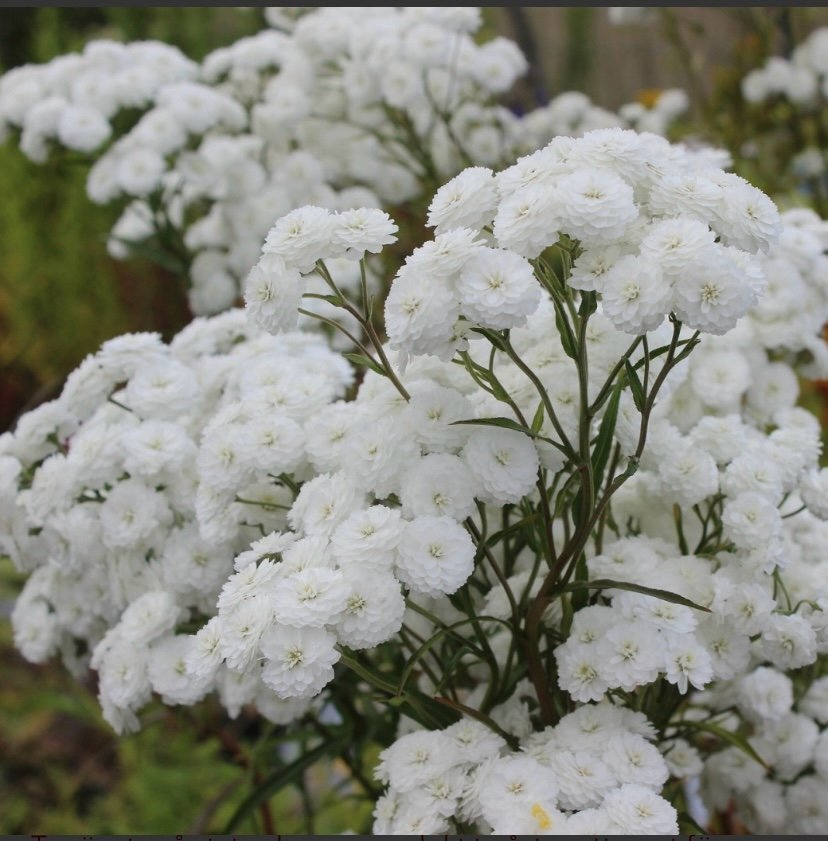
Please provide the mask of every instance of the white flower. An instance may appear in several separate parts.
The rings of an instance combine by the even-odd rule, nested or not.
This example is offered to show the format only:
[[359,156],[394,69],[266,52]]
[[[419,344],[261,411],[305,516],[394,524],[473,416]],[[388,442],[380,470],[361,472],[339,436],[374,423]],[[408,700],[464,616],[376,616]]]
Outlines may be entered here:
[[187,665],[188,655],[192,648],[193,637],[171,635],[155,642],[150,648],[147,666],[148,677],[154,691],[160,695],[164,703],[172,705],[191,705],[202,699],[212,687],[213,676],[205,673],[198,675],[191,673]]
[[338,525],[331,537],[331,547],[335,558],[344,568],[355,564],[359,569],[374,568],[381,570],[388,570],[396,559],[396,550],[402,534],[401,515],[399,511],[378,504],[366,509],[354,512]]
[[341,612],[345,609],[347,593],[341,572],[323,567],[312,567],[299,571],[277,581],[272,591],[271,602],[275,618],[279,623],[296,627],[320,627],[336,623]]
[[678,635],[688,635],[697,627],[697,618],[692,608],[647,595],[630,592],[622,592],[613,599],[613,608],[619,609],[623,615],[649,623],[664,631],[671,631]]
[[416,518],[406,523],[398,548],[397,575],[401,580],[417,593],[434,596],[453,593],[462,586],[473,572],[474,566],[475,547],[468,533],[454,520],[448,517],[425,516]]
[[309,698],[317,695],[334,676],[333,666],[340,658],[339,652],[335,650],[336,636],[322,629],[310,627],[295,628],[274,624],[260,639],[260,649],[268,661],[261,672],[261,679],[282,698]]
[[597,646],[586,645],[571,640],[555,649],[555,656],[558,666],[558,682],[561,688],[568,692],[574,700],[583,702],[600,700],[609,688],[609,683],[603,676],[602,653]]
[[500,752],[506,745],[504,740],[485,725],[473,719],[465,718],[443,730],[444,734],[452,739],[458,752],[458,759],[465,763],[478,763]]
[[98,672],[99,694],[101,701],[126,710],[133,710],[138,708],[149,700],[152,691],[147,671],[147,648],[122,640],[118,640],[111,644],[107,645],[100,654],[96,667]]
[[746,492],[726,500],[722,517],[725,533],[738,547],[749,549],[767,545],[770,540],[779,534],[782,524],[781,516],[775,505],[763,495],[755,492]]
[[822,520],[828,520],[828,469],[822,469],[818,471],[810,471],[802,480],[799,490],[803,501],[811,513]]
[[689,377],[690,383],[694,392],[706,405],[722,411],[728,410],[735,411],[744,394],[750,386],[753,378],[750,366],[744,355],[736,352],[720,351],[710,351],[693,359],[693,365]]
[[774,614],[768,621],[763,632],[760,647],[763,655],[780,670],[796,669],[812,663],[816,658],[816,635],[810,624],[801,616],[795,614],[789,615]]
[[754,301],[755,295],[742,270],[720,247],[712,246],[701,253],[688,263],[674,284],[674,295],[673,308],[677,316],[689,327],[705,332],[721,335],[732,329]]
[[675,739],[666,743],[664,749],[664,758],[671,775],[679,779],[687,779],[695,777],[701,774],[704,765],[697,749],[682,739]]
[[649,198],[649,207],[654,214],[668,216],[684,215],[704,221],[715,217],[715,213],[721,202],[723,190],[713,179],[703,174],[689,173],[667,173],[655,183]]
[[307,535],[313,536],[317,535],[329,537],[337,526],[350,515],[361,507],[362,498],[345,472],[339,472],[332,475],[323,474],[304,484],[291,509],[288,514],[288,520],[295,530]]
[[819,678],[812,683],[798,705],[799,711],[810,716],[823,725],[828,723],[828,676]]
[[604,661],[601,671],[610,686],[617,686],[631,692],[638,686],[645,685],[653,681],[657,677],[661,660],[657,642],[651,629],[645,623],[635,622],[620,622],[611,626],[601,640],[601,644]]
[[358,260],[362,258],[366,251],[373,253],[381,251],[383,247],[396,241],[397,225],[384,211],[371,208],[358,208],[340,213],[335,217],[331,240],[334,248],[339,247],[347,258]]
[[605,245],[621,237],[627,228],[638,216],[638,210],[634,202],[632,187],[620,177],[605,170],[591,170],[584,169],[563,177],[556,184],[560,199],[560,229],[574,239],[582,240],[586,246]]
[[731,461],[721,478],[721,491],[731,497],[748,492],[761,494],[777,506],[783,499],[783,485],[780,471],[760,448],[754,451],[748,450]]
[[226,662],[227,667],[235,671],[246,672],[257,658],[259,642],[263,634],[273,624],[274,616],[270,600],[264,593],[256,593],[228,609],[220,609],[221,627],[222,632],[220,640],[221,656]]
[[88,153],[94,151],[110,137],[112,129],[107,119],[98,111],[90,107],[70,105],[62,110],[57,127],[57,135],[60,142],[68,148],[76,151]]
[[460,308],[465,316],[483,326],[495,329],[506,329],[524,325],[528,316],[535,312],[540,301],[541,291],[531,266],[526,259],[509,251],[499,249],[479,248],[466,262],[457,280],[457,291],[460,298]]
[[666,641],[667,645],[665,654],[666,670],[666,677],[669,682],[676,685],[682,695],[688,691],[688,683],[700,690],[713,679],[713,669],[710,656],[705,648],[691,634],[670,634]]
[[472,431],[461,455],[480,487],[476,495],[482,501],[500,505],[517,502],[524,496],[532,492],[535,484],[539,462],[537,452],[531,440],[519,432],[498,428],[483,427]]
[[617,329],[633,334],[638,335],[654,330],[660,325],[669,311],[672,294],[671,284],[664,278],[659,264],[650,258],[634,256],[625,256],[616,261],[602,276],[600,285],[603,311]]
[[430,516],[447,516],[459,521],[469,517],[475,510],[474,496],[476,488],[473,477],[463,460],[456,456],[438,453],[424,456],[407,469],[402,478],[400,486],[400,495],[404,515],[408,517]]
[[139,418],[158,418],[172,421],[191,412],[200,400],[198,381],[190,367],[174,360],[166,359],[157,361],[152,360],[140,367],[131,378],[124,393],[124,401]]
[[166,168],[163,157],[153,150],[136,148],[120,159],[117,170],[116,178],[122,190],[130,196],[146,196],[158,188]]
[[574,288],[586,291],[603,291],[605,278],[619,259],[624,256],[624,251],[618,245],[609,245],[590,248],[585,249],[577,258],[568,278],[568,284]]
[[582,750],[557,750],[550,753],[548,762],[556,778],[559,789],[559,801],[562,808],[571,809],[580,809],[599,805],[605,795],[617,785],[617,779],[601,758],[590,751]]
[[335,472],[342,467],[352,435],[364,419],[356,403],[337,402],[326,406],[309,418],[305,427],[307,456],[314,468],[320,472]]
[[666,275],[681,274],[687,264],[715,242],[715,235],[706,224],[692,218],[680,216],[675,218],[654,221],[649,227],[640,245],[641,255],[651,257],[659,264]]
[[491,223],[497,208],[497,198],[492,170],[482,167],[468,167],[437,190],[430,204],[427,224],[435,229],[437,233],[456,228],[482,229],[485,225]]
[[55,654],[60,642],[60,628],[57,613],[43,600],[25,601],[21,599],[15,604],[11,617],[14,645],[29,663],[42,663]]
[[471,419],[474,413],[472,406],[468,399],[458,391],[429,381],[415,382],[409,389],[411,398],[404,410],[405,421],[410,429],[410,433],[427,452],[455,452],[462,448],[469,434],[469,426],[454,425],[455,421]]
[[764,720],[778,720],[791,711],[793,704],[793,685],[789,677],[773,669],[760,667],[739,680],[738,687],[739,708],[750,720],[760,723]]
[[284,332],[295,328],[303,290],[303,280],[298,270],[287,265],[282,257],[277,254],[265,253],[250,271],[245,282],[244,294],[246,309],[251,322],[262,329],[272,333]]
[[123,613],[118,628],[124,639],[136,644],[146,644],[172,630],[184,614],[170,593],[163,591],[149,591],[134,601]]
[[266,415],[247,422],[239,431],[241,458],[259,471],[277,475],[294,472],[303,460],[304,435],[300,426],[292,419],[275,415]]
[[100,509],[103,542],[110,548],[139,547],[147,544],[158,531],[171,523],[172,515],[165,496],[137,479],[129,479],[117,484],[109,494]]
[[650,789],[643,786],[632,784],[625,784],[608,794],[602,805],[602,809],[610,819],[615,828],[614,832],[620,834],[646,835],[655,834],[674,835],[678,833],[677,813],[674,807],[664,799]]
[[182,426],[172,422],[157,420],[148,420],[123,434],[122,445],[124,456],[124,468],[132,475],[154,476],[164,470],[176,471],[192,460],[195,456],[196,448]]
[[723,190],[721,204],[717,209],[719,218],[714,226],[724,238],[726,243],[749,252],[761,251],[766,252],[776,243],[783,228],[777,208],[766,195],[743,179],[733,173],[720,173],[716,179]]
[[494,234],[499,245],[529,259],[535,259],[547,247],[557,242],[561,225],[560,206],[561,198],[556,191],[545,186],[529,185],[504,198],[501,202],[493,223]]
[[633,733],[619,733],[609,739],[602,757],[610,770],[619,781],[645,786],[659,792],[669,776],[668,768],[658,749],[641,736]]
[[336,634],[341,643],[355,649],[371,648],[389,639],[400,630],[406,608],[405,601],[398,583],[392,574],[378,572],[366,575],[366,567],[356,564],[344,572],[343,585],[346,591],[345,605],[334,628]]
[[458,763],[456,752],[452,748],[453,743],[442,732],[428,731],[415,731],[398,739],[381,753],[374,774],[378,780],[390,784],[392,788],[401,793],[411,792]]
[[185,664],[189,673],[199,678],[214,679],[222,660],[220,641],[222,633],[220,617],[214,616],[202,627],[192,639],[192,643],[185,656]]
[[751,657],[751,646],[749,636],[733,627],[735,623],[718,621],[716,614],[702,621],[697,631],[697,636],[709,653],[714,671],[714,678],[718,680],[728,680],[744,673],[749,665]]
[[682,505],[689,507],[699,503],[716,492],[719,484],[719,475],[715,461],[708,453],[693,448],[688,445],[668,453],[659,466],[659,476],[666,499],[675,501]]
[[335,216],[323,208],[305,205],[281,217],[267,235],[263,249],[264,254],[275,254],[281,257],[289,268],[297,269],[301,272],[307,272],[314,268],[317,261],[334,255],[331,251],[335,222]]
[[452,331],[459,315],[458,301],[452,289],[438,278],[410,266],[403,266],[396,276],[385,302],[385,321],[390,347],[419,355],[428,354],[441,355],[440,351],[452,340]]
[[557,808],[557,786],[555,773],[530,757],[518,756],[498,758],[488,769],[477,792],[484,819],[495,827],[507,827],[516,816],[519,822],[523,812],[534,817],[537,830],[557,829],[559,818],[562,825],[564,817]]

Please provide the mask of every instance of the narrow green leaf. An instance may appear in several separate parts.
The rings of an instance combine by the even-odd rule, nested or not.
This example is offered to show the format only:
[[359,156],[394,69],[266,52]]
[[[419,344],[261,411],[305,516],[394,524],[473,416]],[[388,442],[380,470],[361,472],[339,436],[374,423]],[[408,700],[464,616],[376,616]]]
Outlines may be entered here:
[[[664,345],[647,353],[647,358],[651,361],[656,358],[665,354],[669,351],[671,345]],[[633,367],[636,371],[643,367],[645,362],[645,358],[643,355],[635,364]],[[680,341],[678,345],[682,344]]]
[[501,402],[508,404],[510,403],[510,396],[500,383],[498,379],[489,375],[486,378],[493,395]]
[[341,307],[345,302],[339,295],[317,293],[305,292],[301,297],[324,301],[335,307]]
[[772,770],[769,766],[749,743],[745,737],[709,722],[703,722],[688,720],[683,720],[675,724],[678,727],[687,727],[709,733],[730,744],[738,748],[744,752],[767,770]]
[[570,592],[583,589],[599,590],[608,589],[615,589],[639,593],[657,598],[661,600],[690,607],[703,612],[710,613],[710,609],[700,605],[680,595],[668,591],[628,582],[601,579],[589,581],[573,581],[562,587],[561,592]]
[[[576,563],[574,584],[583,584],[587,583],[588,575],[588,567],[585,554],[581,552]],[[586,607],[588,600],[588,588],[584,587],[578,589],[576,587],[572,595],[572,609],[576,612]]]
[[282,789],[296,781],[303,772],[321,759],[326,755],[336,755],[348,744],[349,736],[346,732],[338,738],[324,742],[315,748],[302,755],[296,760],[288,765],[277,770],[268,776],[238,807],[228,822],[224,834],[230,834],[236,831],[241,822],[248,816],[262,803],[268,800]]
[[628,383],[629,383],[633,398],[636,408],[639,412],[643,412],[645,404],[645,393],[641,382],[635,369],[632,365],[629,360],[625,360],[625,369]]
[[684,360],[694,349],[700,342],[699,337],[694,337],[687,341],[686,345],[676,356],[674,361],[677,363]]
[[386,372],[379,364],[379,363],[367,356],[356,352],[347,352],[342,355],[357,366],[366,367],[378,374],[384,377],[388,375]]
[[[664,345],[650,352],[647,356],[650,361],[667,353],[670,349],[670,345]],[[676,348],[682,347],[686,349],[686,346],[691,345],[694,347],[701,340],[694,336],[688,339],[681,340],[676,343]],[[633,366],[636,371],[640,369],[644,366],[645,359],[642,356]],[[686,352],[683,349],[682,353]]]
[[542,401],[539,403],[531,424],[531,429],[533,433],[539,433],[543,425],[544,419],[544,405]]
[[364,665],[358,660],[345,652],[341,652],[340,661],[342,663],[375,688],[389,694],[397,694],[395,685],[381,673]]
[[545,436],[539,434],[517,422],[508,418],[500,417],[494,418],[485,418],[461,420],[453,422],[451,425],[459,425],[463,424],[476,425],[493,426],[512,430],[548,443],[565,453],[564,447],[559,443]]
[[556,325],[564,352],[573,360],[577,358],[577,347],[568,322],[563,315],[557,303],[555,309],[555,317]]
[[604,471],[608,463],[613,444],[613,439],[616,423],[622,387],[622,382],[619,377],[614,387],[602,419],[592,455],[593,486],[596,494],[602,483]]
[[485,337],[492,345],[503,352],[506,352],[506,344],[499,332],[488,328],[476,327],[470,329],[474,332]]

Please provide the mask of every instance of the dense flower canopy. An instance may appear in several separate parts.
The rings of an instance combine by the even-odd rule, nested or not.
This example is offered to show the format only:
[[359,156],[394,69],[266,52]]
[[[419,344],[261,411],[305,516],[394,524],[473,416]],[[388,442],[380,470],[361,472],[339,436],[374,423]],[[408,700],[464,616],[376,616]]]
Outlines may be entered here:
[[[28,578],[12,615],[16,647],[33,663],[59,656],[77,675],[94,668],[103,715],[118,733],[135,731],[150,700],[189,707],[214,692],[232,718],[243,709],[290,728],[336,709],[344,691],[360,712],[390,721],[374,775],[384,788],[373,807],[377,834],[437,834],[465,827],[497,834],[677,834],[683,785],[701,777],[703,799],[714,811],[734,806],[755,832],[820,832],[828,825],[821,789],[828,778],[828,690],[821,670],[828,647],[828,470],[821,468],[820,422],[798,403],[801,380],[828,376],[822,328],[828,317],[828,224],[807,208],[779,212],[771,198],[731,171],[727,154],[669,143],[660,133],[687,105],[680,92],[666,92],[651,110],[627,106],[614,115],[571,93],[520,119],[496,102],[527,67],[521,52],[506,39],[479,41],[479,9],[384,8],[367,18],[347,9],[268,10],[271,29],[194,62],[164,45],[91,43],[82,53],[10,72],[0,82],[0,117],[35,161],[61,150],[98,154],[87,184],[93,200],[126,203],[109,241],[115,252],[165,231],[184,252],[193,310],[203,314],[168,342],[151,332],[110,339],[70,375],[60,397],[28,413],[0,441],[0,548]],[[793,66],[820,73],[817,32],[793,57]],[[127,112],[133,124],[112,137]]]

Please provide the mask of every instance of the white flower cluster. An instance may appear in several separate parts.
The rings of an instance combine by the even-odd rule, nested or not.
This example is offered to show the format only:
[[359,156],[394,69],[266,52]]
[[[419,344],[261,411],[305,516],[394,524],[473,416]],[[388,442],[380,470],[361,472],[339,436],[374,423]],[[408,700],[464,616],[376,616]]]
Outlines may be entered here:
[[351,291],[359,284],[360,274],[358,263],[369,253],[378,253],[384,246],[396,241],[397,226],[386,212],[376,209],[362,208],[336,213],[321,207],[303,206],[280,218],[267,235],[260,258],[247,276],[244,293],[248,316],[258,327],[273,333],[295,328],[298,320],[298,311],[304,295],[327,291],[321,272],[330,272],[327,265],[315,272],[317,260],[331,261],[330,270],[344,280],[337,288]]
[[603,312],[619,330],[637,335],[657,329],[671,311],[690,328],[720,335],[732,329],[755,301],[765,282],[755,252],[769,250],[782,228],[775,206],[765,195],[739,177],[705,165],[707,161],[656,136],[614,128],[590,132],[578,139],[560,137],[496,175],[483,167],[467,169],[439,189],[430,207],[429,224],[436,228],[436,238],[412,253],[397,276],[384,306],[390,345],[406,354],[434,354],[446,359],[466,347],[468,327],[506,329],[523,325],[539,305],[542,293],[531,262],[563,237],[578,244],[569,284],[579,290],[600,292]]
[[519,147],[521,152],[528,153],[545,146],[556,136],[580,136],[589,131],[605,128],[628,128],[665,136],[671,126],[690,107],[687,95],[682,89],[665,89],[647,101],[637,101],[623,104],[616,113],[593,103],[587,95],[578,91],[564,92],[554,97],[545,105],[530,111],[521,118],[520,127]]
[[438,364],[429,368],[411,367],[402,380],[411,397],[406,402],[384,377],[368,372],[351,402],[337,402],[320,409],[305,426],[306,448],[311,468],[286,516],[290,528],[267,535],[236,558],[236,573],[227,581],[218,600],[218,616],[211,628],[218,640],[216,656],[240,674],[258,674],[282,699],[309,698],[319,693],[332,678],[338,643],[354,649],[370,648],[390,639],[401,629],[405,610],[403,588],[411,599],[426,601],[457,592],[475,569],[475,545],[462,523],[476,511],[475,499],[497,505],[515,503],[534,489],[539,459],[532,441],[514,431],[452,424],[475,416],[468,382],[456,368]]
[[720,809],[734,808],[734,814],[752,833],[820,835],[828,831],[828,804],[824,798],[828,780],[828,677],[817,678],[795,701],[794,682],[786,674],[773,668],[759,667],[746,675],[698,696],[706,712],[716,714],[718,722],[724,725],[734,716],[723,711],[733,707],[748,724],[747,741],[766,766],[733,747],[727,747],[709,757],[704,763],[703,790],[710,807]]
[[[473,37],[482,22],[478,8],[387,8],[366,15],[359,9],[316,9],[294,22],[275,15],[273,22],[291,32],[267,30],[210,53],[199,66],[165,44],[146,42],[127,45],[104,41],[91,42],[82,53],[16,69],[0,78],[0,129],[19,129],[21,148],[33,161],[44,162],[55,145],[93,155],[112,138],[90,171],[87,188],[94,202],[121,201],[126,207],[108,239],[111,255],[124,259],[141,242],[163,236],[166,248],[172,232],[179,241],[172,257],[191,280],[190,306],[197,315],[221,312],[237,301],[240,283],[256,260],[263,237],[279,217],[309,201],[339,211],[359,206],[397,205],[422,193],[425,185],[456,173],[467,159],[491,165],[508,159],[520,121],[506,109],[490,104],[524,72],[527,64],[515,43],[499,37],[478,46]],[[113,138],[113,121],[121,112],[131,116],[128,131]],[[419,161],[409,148],[422,147]]]
[[279,719],[279,700],[259,679],[243,682],[215,659],[196,673],[184,665],[195,650],[203,662],[215,644],[210,624],[195,637],[175,634],[182,624],[215,614],[217,597],[233,571],[233,558],[257,536],[283,527],[294,497],[280,475],[304,476],[310,470],[304,426],[324,408],[342,396],[354,377],[350,366],[317,336],[290,333],[278,338],[259,333],[238,310],[210,320],[195,320],[167,346],[154,334],[128,335],[109,341],[71,375],[60,398],[23,416],[15,431],[0,438],[3,498],[0,519],[0,547],[20,569],[31,573],[12,615],[16,644],[27,659],[39,663],[59,652],[70,667],[82,670],[90,660],[100,677],[100,699],[107,719],[118,730],[137,727],[135,713],[155,690],[169,704],[192,704],[216,687],[231,715],[245,702],[256,701],[262,714]]
[[[800,386],[793,366],[802,358],[815,360],[802,367],[821,370],[824,351],[817,337],[827,315],[828,271],[824,224],[811,212],[792,211],[784,215],[786,226],[779,243],[763,261],[769,293],[729,335],[706,337],[687,363],[671,375],[672,389],[655,408],[639,472],[618,493],[612,503],[616,522],[630,524],[636,536],[623,536],[588,560],[589,577],[660,588],[712,610],[711,615],[639,594],[609,591],[611,606],[593,606],[576,614],[569,640],[556,650],[561,686],[579,700],[599,700],[611,687],[632,691],[662,673],[683,692],[743,674],[757,663],[768,662],[781,669],[798,669],[828,650],[824,611],[807,606],[828,595],[828,568],[824,562],[825,471],[819,469],[820,429],[816,418],[796,406]],[[615,435],[622,452],[631,455],[637,446],[640,415],[630,395],[623,395]],[[684,550],[676,546],[676,516],[681,516]],[[710,525],[715,515],[721,518],[721,531],[715,535]],[[772,575],[777,569],[784,573],[784,592]],[[781,312],[787,293],[797,297]]]
[[[26,155],[36,162],[44,162],[48,156],[50,142],[78,152],[91,153],[107,141],[112,133],[111,119],[121,110],[147,108],[165,85],[184,86],[171,88],[183,92],[198,75],[198,66],[175,48],[159,42],[137,42],[129,44],[98,40],[88,43],[82,53],[61,56],[44,65],[28,65],[11,70],[0,79],[0,126],[6,129],[13,126],[21,130],[20,145]],[[182,133],[180,123],[176,120],[172,123]]]
[[744,78],[741,85],[743,97],[749,102],[759,103],[780,95],[799,106],[808,107],[818,107],[821,97],[828,97],[828,26],[815,30],[800,44],[793,51],[790,59],[774,56],[769,58],[763,67],[751,71]]
[[562,718],[557,725],[528,737],[520,752],[509,751],[504,740],[476,721],[465,719],[441,731],[415,731],[401,737],[381,754],[375,776],[389,787],[375,807],[375,834],[437,834],[451,831],[453,817],[475,827],[474,831],[500,835],[511,833],[587,835],[632,834],[670,834],[678,832],[677,811],[659,794],[670,773],[667,762],[652,742],[656,731],[642,714],[607,703],[583,706]]

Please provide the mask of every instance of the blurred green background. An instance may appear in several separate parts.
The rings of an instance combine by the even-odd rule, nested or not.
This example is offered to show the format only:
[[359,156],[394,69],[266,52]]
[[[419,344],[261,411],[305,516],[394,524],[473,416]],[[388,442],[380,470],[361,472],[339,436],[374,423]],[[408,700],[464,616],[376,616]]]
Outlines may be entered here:
[[[135,735],[118,739],[100,717],[93,686],[72,680],[57,663],[36,667],[26,664],[13,648],[6,616],[23,579],[0,558],[0,667],[4,676],[0,692],[0,833],[153,833],[221,831],[258,772],[248,750],[255,737],[256,722],[223,720],[217,706],[203,705],[192,711],[157,706],[146,729]],[[106,339],[128,331],[157,330],[169,337],[189,319],[181,281],[147,261],[116,262],[107,255],[104,237],[116,218],[116,208],[94,206],[85,196],[86,167],[61,163],[33,165],[11,143],[0,148],[0,433],[22,412],[58,394],[66,374]],[[517,39],[534,62],[532,75],[517,95],[526,104],[568,89],[581,89],[607,108],[632,100],[646,89],[682,86],[697,93],[696,106],[716,118],[705,123],[707,131],[739,144],[740,112],[722,106],[734,97],[744,71],[817,25],[828,25],[826,9],[799,9],[792,18],[779,9],[681,9],[691,15],[666,39],[662,27],[611,27],[602,8],[487,8],[487,32],[498,31]],[[262,28],[261,9],[205,8],[4,8],[0,14],[0,71],[27,62],[41,62],[81,47],[90,38],[159,39],[178,46],[193,59]],[[305,797],[282,793],[237,831],[301,832],[310,813],[314,815],[313,832],[366,831],[369,816],[325,784],[333,768],[324,765],[306,776]]]

